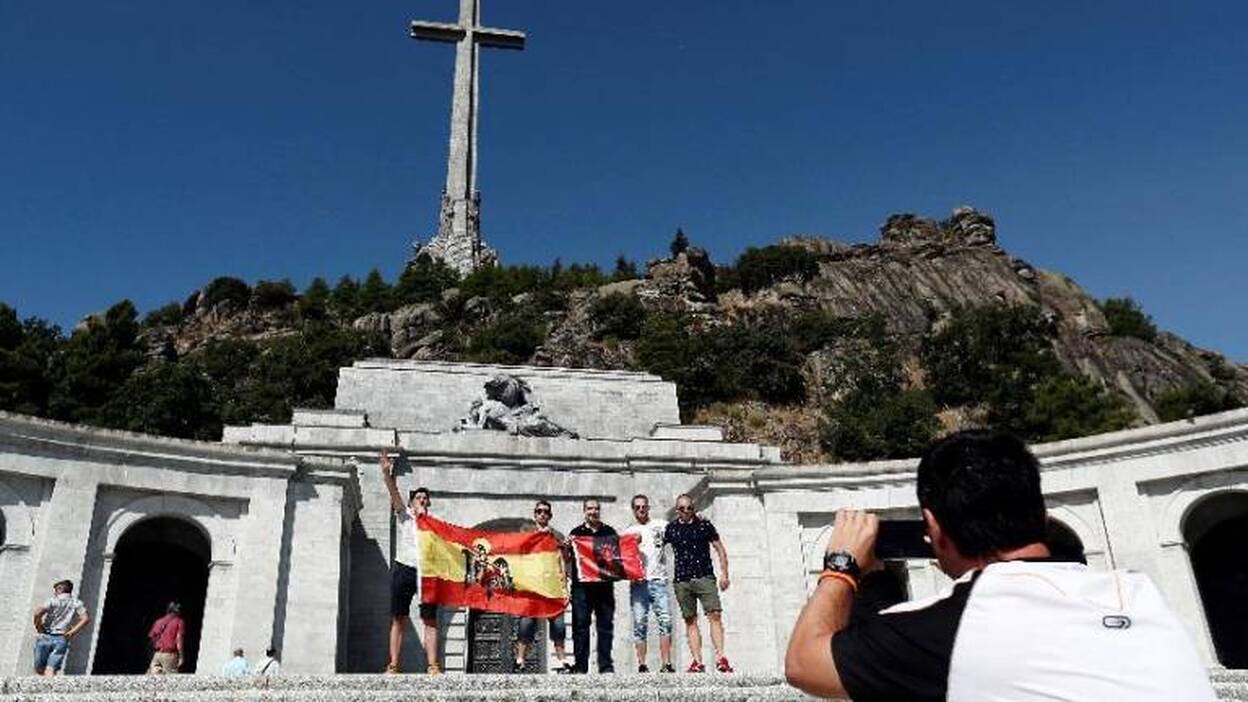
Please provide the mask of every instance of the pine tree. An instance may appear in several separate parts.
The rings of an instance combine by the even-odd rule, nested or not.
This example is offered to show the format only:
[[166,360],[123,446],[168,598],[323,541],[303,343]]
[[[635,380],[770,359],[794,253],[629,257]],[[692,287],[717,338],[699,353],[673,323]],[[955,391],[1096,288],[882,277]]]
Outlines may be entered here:
[[670,250],[673,257],[685,252],[689,247],[689,242],[682,228],[678,227],[674,238],[670,245]]

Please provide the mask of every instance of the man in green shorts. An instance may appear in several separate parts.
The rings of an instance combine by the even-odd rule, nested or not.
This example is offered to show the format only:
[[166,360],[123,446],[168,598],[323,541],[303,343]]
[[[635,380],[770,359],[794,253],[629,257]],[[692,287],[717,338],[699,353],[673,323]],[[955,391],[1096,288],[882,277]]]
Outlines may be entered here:
[[[675,564],[674,581],[675,595],[685,622],[692,661],[686,672],[705,672],[705,666],[702,662],[702,641],[697,619],[699,601],[709,622],[711,639],[715,651],[717,671],[728,673],[733,670],[724,653],[724,637],[719,592],[727,590],[730,584],[727,554],[717,531],[710,521],[696,516],[690,495],[682,494],[676,500],[677,519],[666,525],[664,541],[672,546]],[[718,555],[720,575],[717,582],[710,554],[712,546]]]

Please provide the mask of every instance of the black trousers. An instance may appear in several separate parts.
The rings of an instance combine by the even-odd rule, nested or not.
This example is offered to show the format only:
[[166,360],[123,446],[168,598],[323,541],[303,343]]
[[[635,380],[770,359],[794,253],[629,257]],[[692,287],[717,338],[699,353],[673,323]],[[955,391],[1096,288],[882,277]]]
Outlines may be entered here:
[[591,614],[596,623],[598,672],[613,672],[612,647],[614,626],[615,600],[613,583],[574,583],[571,588],[572,602],[572,617],[575,672],[588,673],[590,628]]

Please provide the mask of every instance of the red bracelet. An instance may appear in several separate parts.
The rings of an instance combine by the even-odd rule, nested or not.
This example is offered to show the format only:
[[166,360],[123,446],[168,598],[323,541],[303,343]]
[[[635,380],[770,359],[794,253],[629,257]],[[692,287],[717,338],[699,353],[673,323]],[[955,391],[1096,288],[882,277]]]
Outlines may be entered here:
[[836,571],[826,570],[820,574],[818,582],[820,585],[825,579],[832,578],[840,580],[849,585],[853,592],[856,593],[858,589],[858,585],[857,580],[850,575],[846,573]]

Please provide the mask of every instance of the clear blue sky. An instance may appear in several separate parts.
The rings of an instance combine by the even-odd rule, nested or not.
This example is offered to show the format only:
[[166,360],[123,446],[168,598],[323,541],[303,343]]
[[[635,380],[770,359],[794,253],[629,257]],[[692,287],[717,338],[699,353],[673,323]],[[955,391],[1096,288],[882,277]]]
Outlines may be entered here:
[[[709,0],[614,2],[559,0],[484,0],[484,23],[529,32],[525,52],[483,51],[480,182],[485,236],[507,262],[593,261],[609,266],[619,252],[640,261],[663,252],[678,224],[719,263],[786,234],[813,233],[848,241],[869,241],[890,212],[913,211],[938,217],[967,202],[995,215],[1002,246],[1038,266],[1067,273],[1098,297],[1132,294],[1162,327],[1248,362],[1248,177],[1248,2],[829,2],[825,0]],[[409,19],[452,19],[456,0],[129,2],[0,2],[0,300],[63,325],[127,296],[145,310],[184,296],[217,275],[292,279],[300,288],[315,276],[398,272],[412,238],[432,235],[444,173],[453,48],[406,38]]]

